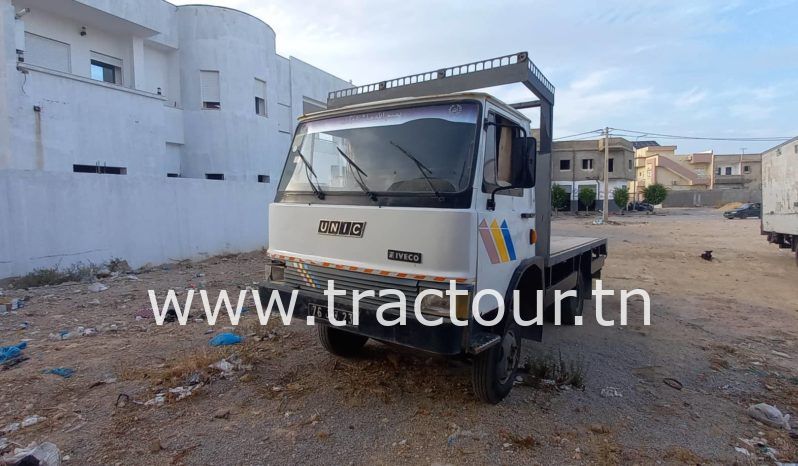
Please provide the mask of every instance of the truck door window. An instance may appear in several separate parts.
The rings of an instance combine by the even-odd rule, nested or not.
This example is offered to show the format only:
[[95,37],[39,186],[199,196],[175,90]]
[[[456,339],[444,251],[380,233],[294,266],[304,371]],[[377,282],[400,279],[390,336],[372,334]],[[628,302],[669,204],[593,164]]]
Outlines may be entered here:
[[[511,171],[512,165],[511,153],[514,128],[501,125],[511,125],[513,122],[491,112],[488,116],[488,121],[496,124],[488,125],[486,132],[483,184],[482,191],[488,194],[497,188],[511,185],[512,175]],[[507,195],[519,197],[523,195],[523,189],[497,191],[496,195]]]

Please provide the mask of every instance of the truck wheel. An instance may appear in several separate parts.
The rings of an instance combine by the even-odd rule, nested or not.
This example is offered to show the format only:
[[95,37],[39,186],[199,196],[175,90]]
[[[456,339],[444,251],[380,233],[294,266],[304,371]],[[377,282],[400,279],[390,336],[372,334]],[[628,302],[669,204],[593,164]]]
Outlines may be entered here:
[[318,332],[319,339],[323,347],[331,353],[340,356],[347,357],[356,355],[368,340],[368,337],[352,333],[326,325],[318,325]]
[[583,314],[584,306],[584,279],[582,273],[577,273],[577,282],[574,289],[577,293],[577,297],[568,297],[562,300],[561,313],[562,325],[574,325],[576,316],[580,316]]
[[474,360],[472,370],[472,383],[475,394],[481,401],[492,404],[497,404],[509,394],[513,386],[520,362],[521,350],[521,339],[518,326],[513,321],[505,332],[500,343],[477,355]]

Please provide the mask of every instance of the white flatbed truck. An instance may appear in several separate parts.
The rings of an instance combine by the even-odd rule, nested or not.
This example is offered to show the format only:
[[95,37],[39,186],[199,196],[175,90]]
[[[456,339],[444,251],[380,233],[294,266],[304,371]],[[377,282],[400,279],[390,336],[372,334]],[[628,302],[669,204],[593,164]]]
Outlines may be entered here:
[[[562,321],[571,324],[582,312],[584,300],[590,299],[591,278],[599,277],[607,252],[606,239],[550,236],[550,162],[554,88],[524,52],[506,56],[330,93],[327,110],[302,116],[293,139],[275,199],[269,208],[268,280],[259,292],[265,302],[275,289],[287,304],[292,292],[298,292],[293,318],[315,317],[322,346],[341,357],[356,354],[369,338],[444,355],[460,355],[473,359],[473,387],[477,398],[496,404],[510,392],[521,360],[521,339],[542,340],[542,326],[519,326],[512,317],[513,290],[519,290],[522,316],[528,321],[538,314],[536,294],[541,290],[546,308],[553,306],[555,290],[576,290],[577,297],[563,300]],[[359,299],[358,322],[350,322],[354,290],[378,290],[396,289],[405,293],[409,310],[406,325],[384,326],[377,321],[377,308],[398,300],[394,295]],[[523,83],[538,99],[509,106],[488,94],[469,91],[513,83]],[[452,286],[468,294],[454,297],[426,295],[419,301],[425,319],[442,319],[439,326],[424,326],[413,316],[413,302],[425,289],[445,290]],[[347,294],[336,298],[332,315],[348,324],[336,328],[326,322],[328,279]],[[517,109],[539,107],[539,139],[529,137],[531,121]],[[506,305],[505,319],[487,327],[474,320],[475,313],[487,319],[496,314],[500,298]],[[485,288],[498,291],[497,299],[481,299],[475,309],[472,297]],[[468,323],[460,327],[451,320],[450,309]]]

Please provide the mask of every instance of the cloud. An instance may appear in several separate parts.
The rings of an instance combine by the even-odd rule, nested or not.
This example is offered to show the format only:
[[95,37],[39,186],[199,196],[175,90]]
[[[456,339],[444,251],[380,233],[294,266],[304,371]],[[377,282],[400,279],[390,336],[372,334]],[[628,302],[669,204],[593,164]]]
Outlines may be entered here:
[[694,88],[684,93],[683,93],[677,97],[674,103],[677,107],[683,108],[692,107],[706,99],[708,93],[701,91],[697,88]]
[[[397,3],[375,0],[305,0],[300,3],[271,0],[203,0],[243,10],[263,19],[276,30],[278,54],[293,55],[358,85],[525,50],[557,88],[554,125],[555,135],[573,134],[605,126],[625,127],[651,132],[704,135],[723,134],[749,135],[752,121],[780,136],[798,133],[798,121],[792,116],[798,103],[798,66],[793,58],[798,48],[798,36],[794,32],[797,0],[693,0],[689,2],[606,0],[599,7],[586,0],[566,2],[552,0],[479,2],[406,0]],[[512,102],[531,98],[522,88],[497,91],[499,97]],[[678,141],[681,150],[706,149],[706,142]],[[737,150],[718,141],[716,151]],[[171,0],[177,3],[191,3],[195,0]]]

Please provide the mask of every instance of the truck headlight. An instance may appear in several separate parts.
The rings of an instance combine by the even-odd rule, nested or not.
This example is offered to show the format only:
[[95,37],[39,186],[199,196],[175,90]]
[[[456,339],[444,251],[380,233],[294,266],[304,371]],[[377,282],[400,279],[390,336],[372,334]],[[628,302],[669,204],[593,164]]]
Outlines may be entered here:
[[285,278],[285,263],[277,261],[273,261],[265,266],[265,271],[267,279],[273,282],[283,282]]
[[[423,298],[420,304],[423,312],[447,317],[450,316],[451,297],[442,289],[443,296],[428,295]],[[463,320],[467,319],[470,307],[470,294],[465,295],[459,295],[455,296],[455,314],[457,318]]]
[[422,311],[430,311],[436,313],[442,313],[448,315],[450,308],[450,299],[448,295],[444,294],[441,297],[433,295],[428,295],[423,298],[421,302],[421,307]]

